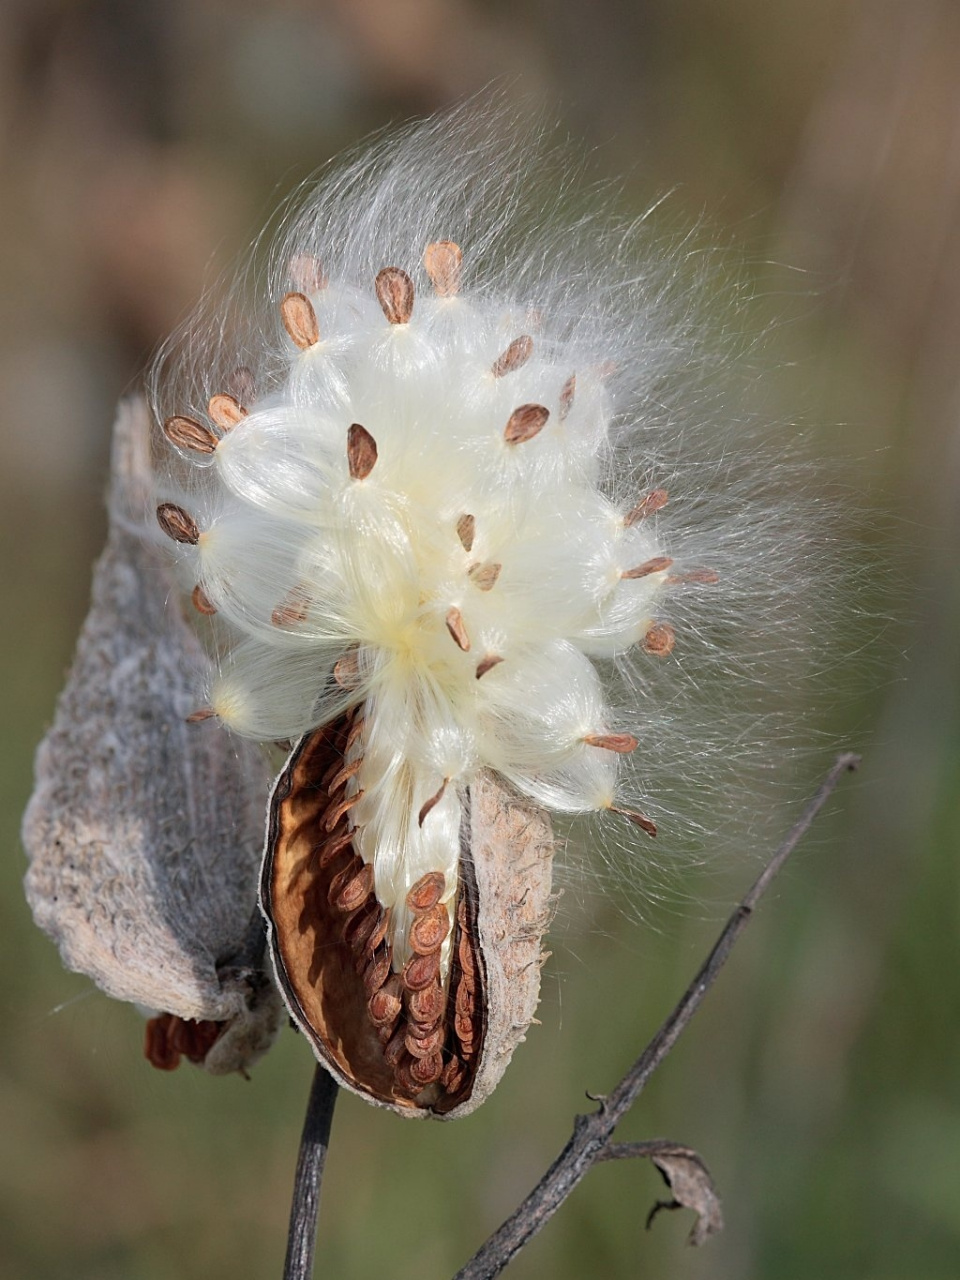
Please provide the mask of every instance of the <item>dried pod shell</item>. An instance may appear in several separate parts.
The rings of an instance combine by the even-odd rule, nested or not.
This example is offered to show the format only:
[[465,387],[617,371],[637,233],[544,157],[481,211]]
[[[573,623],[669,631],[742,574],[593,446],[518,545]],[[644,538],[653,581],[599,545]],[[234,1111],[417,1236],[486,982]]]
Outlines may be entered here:
[[23,820],[23,842],[30,860],[24,886],[36,922],[58,945],[65,967],[88,975],[107,995],[160,1011],[165,1020],[147,1028],[150,1060],[170,1070],[183,1054],[216,1074],[246,1069],[270,1046],[283,1021],[283,1006],[266,972],[262,930],[255,913],[262,808],[270,782],[258,747],[197,731],[184,721],[193,704],[195,674],[208,660],[174,600],[177,588],[164,558],[146,536],[138,536],[151,483],[148,415],[144,403],[136,399],[121,406],[114,432],[110,528],[107,545],[95,569],[91,605],[53,725],[37,751],[35,789]]
[[472,1112],[494,1089],[533,1017],[539,997],[541,940],[551,914],[550,880],[553,845],[550,824],[542,810],[510,793],[492,773],[481,772],[463,792],[454,934],[440,962],[444,936],[450,931],[447,909],[438,902],[444,885],[435,872],[421,878],[408,893],[407,904],[426,934],[421,943],[434,949],[394,966],[388,940],[358,955],[344,935],[343,914],[329,896],[329,883],[338,866],[321,869],[312,853],[321,840],[332,798],[319,780],[336,775],[336,763],[355,736],[350,716],[309,734],[296,745],[274,787],[269,810],[267,845],[261,880],[261,898],[277,980],[292,1016],[325,1066],[345,1088],[405,1116],[455,1118]]

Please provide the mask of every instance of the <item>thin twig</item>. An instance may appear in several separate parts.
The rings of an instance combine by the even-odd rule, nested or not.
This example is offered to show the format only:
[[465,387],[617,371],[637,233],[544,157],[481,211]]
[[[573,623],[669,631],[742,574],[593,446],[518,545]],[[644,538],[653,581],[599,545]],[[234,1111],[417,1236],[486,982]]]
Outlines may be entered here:
[[576,1116],[574,1131],[566,1146],[531,1193],[457,1274],[454,1280],[487,1280],[500,1274],[517,1252],[541,1229],[603,1153],[616,1126],[635,1101],[658,1066],[669,1053],[711,987],[748,922],[757,903],[827,801],[845,772],[857,769],[861,758],[851,752],[838,755],[811,801],[725,925],[723,931],[689,987],[636,1062],[591,1116]]
[[320,1190],[338,1088],[337,1082],[319,1063],[315,1070],[302,1131],[295,1178],[283,1280],[310,1280],[313,1271]]

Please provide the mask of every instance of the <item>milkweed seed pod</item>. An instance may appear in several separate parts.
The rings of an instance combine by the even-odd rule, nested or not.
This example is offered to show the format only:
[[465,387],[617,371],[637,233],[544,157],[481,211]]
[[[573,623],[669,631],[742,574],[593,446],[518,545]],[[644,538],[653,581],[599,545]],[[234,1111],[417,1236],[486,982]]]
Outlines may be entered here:
[[147,1025],[146,1052],[155,1065],[170,1070],[184,1055],[216,1074],[246,1069],[269,1047],[283,1022],[281,1001],[249,941],[268,775],[261,750],[253,744],[198,737],[185,722],[196,674],[208,661],[172,599],[177,590],[166,559],[144,534],[151,484],[149,417],[142,400],[122,404],[114,431],[109,538],[94,575],[92,603],[54,722],[37,753],[35,789],[23,820],[23,841],[31,862],[24,885],[36,922],[56,941],[66,967],[88,974],[108,995],[159,1011]]
[[290,1011],[321,1059],[345,1086],[407,1115],[464,1115],[491,1090],[532,1017],[538,994],[541,937],[550,915],[550,815],[601,814],[631,847],[657,834],[644,782],[677,706],[676,693],[657,701],[654,670],[683,648],[722,669],[724,628],[772,576],[776,547],[746,565],[740,553],[767,517],[741,485],[712,500],[676,458],[698,408],[682,402],[682,374],[709,361],[690,339],[688,309],[674,303],[668,270],[636,267],[634,235],[587,218],[560,234],[518,201],[530,153],[471,108],[387,140],[327,177],[280,226],[265,276],[247,272],[231,299],[209,306],[159,358],[152,399],[170,458],[156,513],[219,658],[194,718],[214,720],[242,738],[297,741],[271,797],[261,895],[277,977]]

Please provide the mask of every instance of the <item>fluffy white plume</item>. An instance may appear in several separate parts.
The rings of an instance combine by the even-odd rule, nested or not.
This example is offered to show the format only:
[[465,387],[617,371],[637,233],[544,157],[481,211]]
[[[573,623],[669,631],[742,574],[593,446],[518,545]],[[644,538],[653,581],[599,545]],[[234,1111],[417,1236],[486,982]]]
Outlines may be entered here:
[[627,229],[592,214],[558,229],[555,181],[540,182],[529,134],[508,144],[509,122],[472,107],[383,140],[324,176],[280,225],[265,272],[249,269],[229,299],[210,304],[160,356],[152,384],[153,407],[175,454],[159,494],[199,611],[212,616],[221,674],[207,694],[211,711],[239,734],[265,739],[291,738],[364,701],[363,763],[349,785],[362,857],[375,865],[378,898],[397,905],[423,871],[444,868],[450,894],[456,881],[458,794],[484,766],[547,808],[569,814],[612,811],[609,819],[635,847],[676,802],[660,787],[727,778],[744,741],[761,739],[749,690],[766,679],[784,651],[802,650],[815,623],[806,589],[820,540],[814,512],[797,521],[737,423],[707,412],[717,346],[705,337],[688,284],[696,262],[649,252],[642,222]]

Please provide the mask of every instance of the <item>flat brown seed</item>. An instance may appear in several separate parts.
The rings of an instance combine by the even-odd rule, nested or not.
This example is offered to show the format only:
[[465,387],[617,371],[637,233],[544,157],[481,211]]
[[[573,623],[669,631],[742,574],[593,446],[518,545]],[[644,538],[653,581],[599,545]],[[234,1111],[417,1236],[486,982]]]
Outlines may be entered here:
[[405,987],[411,991],[420,990],[432,984],[438,978],[440,967],[440,955],[439,948],[430,954],[418,954],[411,958],[405,965],[401,975]]
[[[391,908],[381,909],[381,911],[376,924],[367,941],[367,948],[372,951],[377,949],[384,941],[389,926],[391,915]],[[399,974],[397,978],[399,983]]]
[[612,811],[626,818],[635,825],[639,827],[651,837],[657,836],[657,827],[654,821],[642,813],[638,811],[629,810],[617,807],[612,807]]
[[643,519],[663,508],[668,503],[668,492],[664,489],[654,489],[643,498],[624,518],[624,527],[631,527]]
[[406,324],[410,321],[414,305],[415,292],[413,282],[409,275],[399,267],[386,267],[379,272],[375,281],[375,289],[378,300],[388,321],[394,325]]
[[352,828],[347,827],[342,831],[331,835],[329,839],[323,842],[318,848],[316,856],[316,864],[319,869],[324,869],[330,865],[338,855],[352,843],[354,832]]
[[387,946],[383,946],[374,952],[363,971],[362,976],[365,991],[368,997],[372,997],[384,984],[389,976],[391,967],[391,949]]
[[345,946],[352,952],[365,952],[366,943],[378,920],[380,909],[374,897],[370,894],[361,905],[350,914],[343,927],[342,940]]
[[384,1059],[388,1066],[396,1068],[401,1059],[407,1052],[405,1046],[406,1028],[402,1026],[396,1029],[384,1049],[383,1054]]
[[191,601],[196,611],[206,616],[211,616],[217,613],[216,607],[212,604],[200,585],[198,583],[193,589],[191,596]]
[[590,734],[584,736],[583,742],[588,745],[608,750],[620,754],[628,754],[635,750],[639,744],[638,738],[626,733],[615,733],[613,734]]
[[286,331],[296,346],[302,350],[307,350],[319,341],[319,328],[314,308],[303,292],[292,292],[285,295],[280,304],[281,317]]
[[372,435],[360,423],[354,423],[349,427],[347,437],[347,455],[350,477],[355,480],[363,480],[368,477],[377,461],[378,453],[376,442]]
[[[363,757],[356,757],[355,759],[339,768],[335,774],[326,782],[328,793],[332,794],[339,790],[349,779],[358,773],[363,763]],[[335,760],[334,767],[339,764],[339,760]]]
[[406,895],[406,904],[413,911],[418,913],[433,908],[439,901],[445,889],[445,876],[443,872],[434,871],[425,874],[413,885]]
[[389,981],[369,999],[368,1004],[368,1010],[371,1020],[375,1026],[383,1026],[394,1022],[399,1015],[402,1007],[400,996],[392,989]]
[[217,446],[218,438],[211,430],[194,419],[183,415],[176,415],[166,419],[163,425],[164,436],[176,447],[206,455],[212,454]]
[[409,934],[410,946],[415,953],[422,955],[430,954],[438,949],[449,932],[449,917],[446,906],[439,904],[418,916],[410,927]]
[[457,534],[463,548],[468,552],[472,550],[475,536],[475,517],[470,514],[464,514],[459,519],[457,523]]
[[338,685],[346,689],[354,689],[360,684],[358,652],[354,649],[347,653],[336,662],[333,669],[333,676]]
[[372,863],[366,863],[360,872],[345,884],[338,894],[333,905],[345,912],[352,912],[361,906],[372,893],[374,881],[374,869]]
[[190,714],[184,719],[187,724],[199,723],[215,717],[217,713],[210,707],[204,707],[196,710]]
[[503,662],[503,658],[497,655],[487,655],[478,663],[475,674],[475,678],[479,680],[481,678],[496,666]]
[[428,1057],[417,1059],[412,1063],[409,1069],[409,1076],[419,1085],[424,1087],[437,1081],[442,1073],[443,1065],[443,1060],[440,1052],[435,1052]]
[[442,1047],[445,1036],[445,1028],[440,1027],[423,1036],[416,1035],[413,1029],[409,1029],[405,1037],[405,1048],[414,1058],[421,1059],[430,1057],[438,1052]]
[[455,296],[459,291],[462,262],[462,251],[458,245],[450,241],[441,241],[428,244],[424,252],[424,266],[438,296],[445,297]]
[[321,291],[327,287],[328,279],[318,258],[308,254],[302,254],[291,257],[288,266],[288,276],[295,288],[305,294]]
[[621,578],[627,580],[639,579],[668,569],[673,563],[672,558],[664,556],[652,558],[636,567],[621,572]]
[[443,797],[449,779],[445,778],[442,783],[439,789],[425,801],[420,810],[418,816],[418,826],[422,827],[427,816]]
[[331,807],[324,819],[323,825],[324,831],[331,832],[343,816],[347,812],[358,803],[364,794],[363,790],[358,789],[351,795],[342,799]]
[[448,610],[445,620],[446,626],[451,636],[462,651],[466,652],[470,650],[471,644],[459,607],[453,606]]
[[296,589],[288,593],[284,601],[274,609],[271,615],[271,624],[279,628],[287,628],[295,626],[304,621],[308,614],[309,602],[302,589]]
[[466,1018],[470,1017],[475,1012],[476,1000],[475,990],[468,986],[465,982],[461,982],[458,987],[455,1000],[455,1012]]
[[411,993],[409,999],[409,1012],[411,1017],[415,1022],[430,1025],[441,1017],[445,1009],[446,997],[442,987],[438,980],[426,987]]
[[199,540],[199,529],[193,518],[178,505],[171,503],[162,503],[157,508],[157,517],[160,527],[167,536],[180,543],[195,545]]
[[348,862],[332,878],[327,890],[327,897],[330,904],[335,905],[338,897],[345,886],[359,874],[365,864],[356,852],[352,852]]
[[440,1083],[448,1093],[454,1094],[459,1091],[466,1077],[466,1066],[458,1057],[453,1056],[446,1064],[440,1076]]
[[561,422],[566,419],[574,404],[576,387],[576,374],[569,377],[564,383],[559,396],[559,411],[558,415]]
[[536,404],[523,404],[513,411],[504,430],[504,438],[507,443],[514,445],[528,441],[540,433],[549,418],[549,411],[546,407]]
[[208,415],[215,425],[225,432],[229,431],[243,420],[247,416],[247,412],[231,394],[221,393],[211,397],[208,406]]
[[491,373],[498,378],[520,369],[529,359],[532,353],[534,345],[532,337],[528,335],[522,335],[512,341],[491,367]]
[[674,628],[666,623],[655,623],[648,629],[642,643],[644,650],[654,656],[661,657],[669,656],[675,646],[676,634]]
[[473,583],[479,590],[486,591],[491,590],[498,580],[502,567],[500,563],[488,562],[471,566],[468,571],[468,575]]

